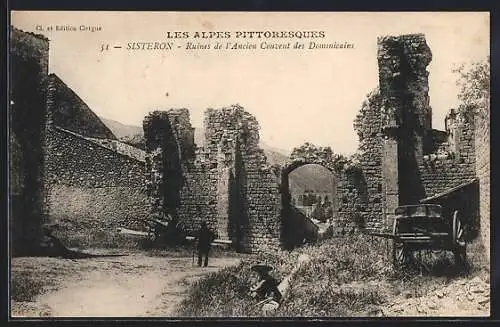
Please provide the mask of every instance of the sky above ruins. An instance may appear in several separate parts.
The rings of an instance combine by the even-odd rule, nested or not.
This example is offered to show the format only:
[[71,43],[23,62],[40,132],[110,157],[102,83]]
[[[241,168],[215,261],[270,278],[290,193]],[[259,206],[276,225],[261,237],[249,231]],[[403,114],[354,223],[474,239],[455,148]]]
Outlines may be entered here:
[[[287,151],[307,141],[320,146],[331,146],[335,152],[353,153],[357,146],[357,137],[353,127],[353,121],[365,97],[378,83],[377,58],[377,36],[413,33],[424,33],[433,54],[433,60],[429,66],[430,102],[433,109],[433,127],[443,129],[446,111],[457,105],[456,75],[451,72],[455,64],[484,59],[489,53],[489,13],[215,13],[113,12],[14,12],[11,18],[12,25],[23,30],[46,35],[50,40],[49,72],[56,74],[85,101],[97,115],[124,123],[138,126],[149,111],[173,108],[189,108],[193,126],[203,127],[203,113],[207,107],[217,108],[238,103],[257,118],[261,127],[261,140],[267,145]],[[199,32],[208,31],[324,31],[326,38],[312,40],[318,43],[354,43],[354,49],[270,50],[216,50],[125,51],[128,42],[168,41],[166,34],[173,31]],[[99,26],[103,29],[97,32],[35,31],[37,26]],[[269,43],[295,43],[296,39],[253,39],[259,48],[263,40]],[[101,52],[101,44],[120,45],[124,48]],[[231,42],[239,41],[244,44],[251,40],[231,38]],[[174,42],[184,45],[190,40],[183,39]],[[195,42],[215,44],[216,40]],[[307,48],[312,39],[303,39]]]

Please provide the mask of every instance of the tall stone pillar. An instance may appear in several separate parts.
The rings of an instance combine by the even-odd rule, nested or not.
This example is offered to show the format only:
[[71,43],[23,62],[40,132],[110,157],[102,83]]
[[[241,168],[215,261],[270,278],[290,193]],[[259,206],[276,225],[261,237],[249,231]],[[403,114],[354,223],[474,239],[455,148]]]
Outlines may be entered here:
[[180,191],[182,184],[182,175],[181,158],[177,136],[170,123],[168,112],[162,111],[154,111],[145,118],[143,123],[144,135],[146,143],[146,172],[149,177],[148,191],[151,199],[151,212],[153,216],[161,216],[167,214],[171,214],[172,218],[177,219],[177,209],[180,204]]
[[378,41],[378,60],[380,93],[382,97],[382,130],[384,137],[382,165],[383,185],[385,196],[385,211],[389,226],[396,206],[400,205],[417,203],[425,194],[418,167],[423,155],[428,149],[428,134],[431,129],[431,109],[429,105],[428,88],[428,73],[425,69],[431,60],[432,56],[423,34],[413,34],[409,35],[380,37]]
[[401,115],[402,99],[402,84],[401,67],[402,51],[397,38],[389,37],[383,37],[378,39],[378,49],[379,81],[380,93],[382,97],[381,116],[381,123],[383,136],[382,155],[382,177],[383,207],[386,228],[390,228],[393,222],[395,209],[399,204],[399,135],[402,119]]

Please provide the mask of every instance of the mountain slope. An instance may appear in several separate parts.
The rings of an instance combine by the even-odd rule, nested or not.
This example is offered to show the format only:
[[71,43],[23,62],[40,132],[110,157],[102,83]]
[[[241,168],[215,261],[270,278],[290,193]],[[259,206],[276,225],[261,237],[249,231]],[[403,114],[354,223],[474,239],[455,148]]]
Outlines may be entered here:
[[134,125],[127,125],[114,120],[101,117],[100,116],[101,121],[110,129],[117,138],[130,137],[131,137],[135,135],[143,135],[143,131],[142,127]]

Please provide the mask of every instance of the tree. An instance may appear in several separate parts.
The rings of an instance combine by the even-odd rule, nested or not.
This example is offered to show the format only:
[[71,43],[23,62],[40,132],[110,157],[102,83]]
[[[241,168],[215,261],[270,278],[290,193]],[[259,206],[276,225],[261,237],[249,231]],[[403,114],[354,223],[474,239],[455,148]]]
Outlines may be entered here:
[[459,88],[458,98],[463,104],[462,108],[472,108],[479,114],[488,114],[490,106],[490,59],[488,55],[487,59],[467,64],[462,63],[458,67],[454,69],[454,73],[459,74],[456,83]]

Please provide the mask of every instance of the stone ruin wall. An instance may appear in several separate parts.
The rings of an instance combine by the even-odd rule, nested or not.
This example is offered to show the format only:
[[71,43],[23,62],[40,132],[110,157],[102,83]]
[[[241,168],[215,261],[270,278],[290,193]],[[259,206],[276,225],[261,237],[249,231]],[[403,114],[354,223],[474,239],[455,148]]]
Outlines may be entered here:
[[[45,97],[48,57],[48,40],[13,29],[12,44],[13,59],[11,68],[20,79],[12,82],[14,104],[11,108],[12,121],[27,123],[23,119],[28,116],[36,127],[31,129],[33,135],[24,135],[22,129],[12,125],[11,142],[11,155],[12,206],[20,202],[37,216],[19,219],[14,207],[13,214],[20,233],[14,233],[30,239],[37,233],[45,212],[43,180],[49,185],[48,201],[49,215],[55,220],[72,218],[74,225],[103,230],[120,225],[133,228],[148,215],[164,212],[166,207],[174,209],[189,232],[194,232],[201,220],[206,220],[222,239],[238,240],[240,251],[268,251],[279,247],[281,225],[280,218],[281,201],[279,172],[267,165],[264,153],[258,146],[258,124],[254,117],[237,106],[207,111],[205,119],[205,144],[198,148],[194,142],[194,131],[190,123],[188,109],[177,109],[166,112],[155,112],[145,118],[144,127],[147,151],[144,160],[121,155],[110,145],[57,127],[50,128],[46,139],[46,120],[52,126],[53,116],[47,116],[44,103],[53,108],[59,103],[62,109],[71,107],[73,102],[82,101],[71,91],[48,87],[54,96]],[[383,219],[398,203],[411,203],[467,181],[478,172],[481,190],[481,213],[483,226],[489,226],[489,146],[489,129],[484,120],[477,123],[479,127],[474,136],[474,119],[463,116],[447,117],[447,130],[443,132],[432,130],[426,67],[432,57],[422,35],[409,36],[380,38],[378,55],[380,78],[380,87],[369,95],[362,108],[355,125],[360,139],[360,159],[362,174],[342,172],[337,185],[337,225],[343,234],[354,214],[359,213],[368,228],[379,229],[389,223]],[[49,150],[46,179],[41,168],[26,168],[27,159],[42,163],[45,141]],[[25,189],[34,185],[38,191],[31,201],[21,200]],[[162,194],[162,185],[178,191],[178,195]],[[33,151],[33,140],[40,140],[40,151]],[[25,78],[34,72],[27,69],[36,69],[39,79]],[[26,81],[35,81],[34,85],[27,85]],[[483,227],[483,239],[488,236]],[[93,207],[92,213],[84,208]]]
[[[450,188],[475,179],[475,140],[474,135],[475,131],[473,115],[462,113],[453,113],[453,119],[457,122],[452,125],[447,125],[446,135],[455,135],[454,142],[445,142],[445,144],[440,146],[440,151],[426,154],[419,163],[419,169],[421,173],[426,198],[445,191]],[[448,114],[447,119],[451,116]]]
[[79,135],[54,126],[49,132],[48,143],[46,183],[48,194],[47,200],[49,220],[59,225],[55,232],[62,231],[56,234],[71,246],[113,246],[122,245],[123,241],[117,235],[117,228],[122,227],[141,230],[143,226],[142,221],[148,216],[147,205],[148,200],[144,188],[144,163],[128,156],[120,154],[97,143],[86,139]]
[[[194,235],[202,219],[213,229],[217,229],[216,192],[217,179],[216,162],[211,162],[209,155],[203,148],[197,148],[194,142],[194,132],[190,122],[188,109],[173,109],[168,111],[156,111],[149,114],[145,119],[143,124],[147,149],[146,157],[148,178],[154,182],[150,185],[151,209],[153,214],[164,212],[163,202],[157,202],[160,195],[160,190],[163,186],[162,181],[162,160],[166,160],[163,156],[173,156],[177,158],[182,181],[178,188],[179,202],[174,206],[177,212],[178,218],[189,234]],[[159,135],[163,138],[168,138],[170,132],[176,142],[171,146],[171,151],[162,150],[163,145],[156,139]]]
[[432,130],[432,111],[429,105],[427,66],[433,56],[422,34],[384,37],[378,38],[379,87],[368,95],[353,125],[358,132],[360,161],[367,188],[364,217],[369,229],[389,228],[392,224],[392,214],[396,206],[416,203],[422,199],[469,181],[475,177],[475,168],[474,123],[473,118],[459,115],[447,116],[447,131]]
[[363,224],[370,228],[376,221],[371,220],[370,215],[373,213],[367,210],[371,209],[367,205],[369,195],[367,192],[367,186],[365,177],[360,169],[354,167],[350,167],[336,173],[337,183],[336,189],[334,194],[337,204],[334,210],[333,223],[333,235],[340,236],[349,235],[357,231]]
[[476,172],[479,182],[480,201],[479,205],[480,221],[480,233],[482,242],[484,245],[488,265],[490,261],[490,202],[490,107],[486,108],[479,108],[475,123],[476,127],[475,142],[476,168]]
[[[194,233],[203,219],[217,233],[218,238],[233,241],[239,251],[249,251],[270,250],[279,248],[280,229],[278,177],[267,165],[264,153],[258,146],[258,124],[254,117],[238,106],[228,108],[208,109],[205,114],[204,128],[205,132],[205,145],[198,148],[192,141],[193,130],[189,121],[189,112],[185,109],[174,109],[167,111],[153,113],[146,117],[144,127],[150,169],[158,162],[160,157],[154,157],[153,152],[160,143],[152,144],[158,132],[149,121],[155,119],[167,125],[166,129],[174,133],[177,144],[178,152],[170,151],[167,156],[179,156],[183,182],[179,190],[180,201],[177,210],[179,220],[189,233]],[[153,202],[157,200],[159,192],[153,193]],[[152,189],[160,189],[161,185],[152,185]],[[158,165],[156,169],[161,172],[162,168]],[[158,210],[162,210],[160,204]],[[157,150],[162,153],[168,152]]]
[[[148,216],[147,204],[148,198],[145,191],[145,162],[137,152],[132,156],[127,146],[118,146],[114,136],[80,98],[59,79],[54,74],[49,79],[47,97],[48,123],[45,185],[47,185],[47,212],[49,221],[57,224],[55,229],[56,235],[65,241],[68,245],[92,247],[125,245],[130,241],[117,235],[117,228],[122,227],[140,230],[144,228],[142,221]],[[82,132],[93,137],[88,137],[61,127],[60,124],[75,129],[82,126]],[[60,117],[56,117],[62,113],[65,120],[73,114],[77,116],[69,125]],[[80,111],[69,113],[79,107]],[[83,112],[83,117],[78,116]]]
[[383,145],[382,124],[382,118],[380,113],[380,109],[382,104],[382,98],[378,88],[367,95],[367,99],[363,103],[359,113],[354,124],[354,128],[357,132],[359,140],[358,150],[360,154],[360,164],[366,184],[366,188],[367,198],[362,212],[363,216],[362,219],[368,229],[381,229],[383,227],[384,207],[383,203],[385,199],[382,193],[382,169],[381,171]]
[[237,132],[238,138],[235,154],[235,178],[237,187],[240,191],[239,196],[242,206],[239,212],[234,213],[233,221],[237,221],[238,216],[242,217],[239,229],[242,236],[241,247],[248,251],[259,251],[266,252],[278,250],[280,246],[281,223],[280,219],[281,199],[279,192],[279,172],[274,168],[269,166],[263,150],[259,148],[259,126],[255,117],[245,112],[238,106],[235,111],[238,118]]
[[10,32],[10,82],[10,101],[8,114],[10,127],[10,176],[9,227],[12,233],[11,243],[13,255],[22,255],[28,253],[37,247],[37,243],[41,235],[41,225],[45,220],[45,198],[44,171],[43,166],[44,160],[45,138],[47,127],[46,94],[46,87],[48,71],[49,47],[49,40],[43,36],[25,32],[11,27]]

